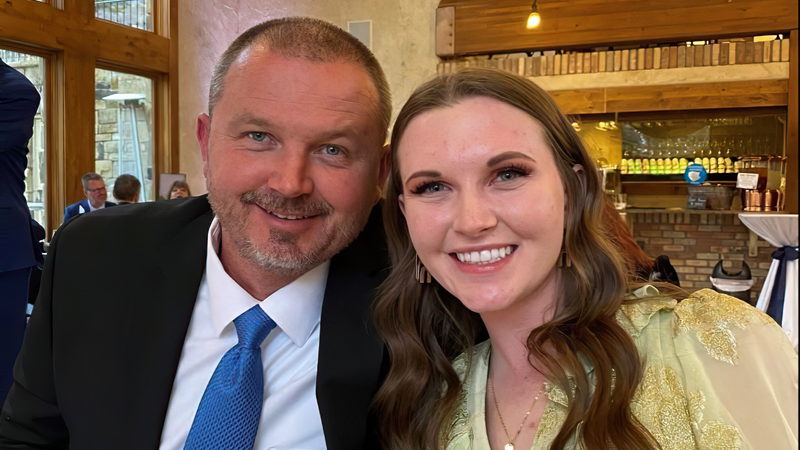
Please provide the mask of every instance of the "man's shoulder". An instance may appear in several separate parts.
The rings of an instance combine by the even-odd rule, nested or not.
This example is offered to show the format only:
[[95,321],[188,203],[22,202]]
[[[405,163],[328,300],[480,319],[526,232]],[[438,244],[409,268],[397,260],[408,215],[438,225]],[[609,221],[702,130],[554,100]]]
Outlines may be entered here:
[[210,206],[205,196],[177,200],[151,202],[128,205],[123,208],[106,208],[94,211],[66,224],[59,230],[60,234],[72,236],[87,235],[94,239],[101,238],[109,238],[119,242],[121,237],[134,242],[133,236],[146,236],[150,238],[157,236],[170,237],[196,221],[201,221],[206,230],[213,217]]
[[382,201],[372,208],[368,221],[356,240],[334,257],[332,262],[337,265],[363,269],[374,275],[390,266],[387,243],[384,230],[382,216]]

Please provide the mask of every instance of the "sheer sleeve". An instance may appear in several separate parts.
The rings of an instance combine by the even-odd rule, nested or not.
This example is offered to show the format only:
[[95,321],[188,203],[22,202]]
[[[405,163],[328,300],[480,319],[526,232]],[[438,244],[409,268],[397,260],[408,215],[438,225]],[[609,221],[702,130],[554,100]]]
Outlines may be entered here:
[[646,362],[645,376],[632,404],[633,412],[666,449],[798,449],[798,359],[785,334],[771,318],[737,299],[708,290],[701,290],[674,306],[674,310],[663,308],[652,315],[646,325],[634,330],[633,336]]

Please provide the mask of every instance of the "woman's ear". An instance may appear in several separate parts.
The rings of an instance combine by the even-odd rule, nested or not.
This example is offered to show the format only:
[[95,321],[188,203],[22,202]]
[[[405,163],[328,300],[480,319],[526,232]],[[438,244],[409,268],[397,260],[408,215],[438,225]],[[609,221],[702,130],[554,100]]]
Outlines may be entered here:
[[398,204],[404,216],[405,216],[404,197],[404,195],[403,194],[399,194],[398,197]]
[[586,190],[586,185],[585,172],[583,166],[580,164],[575,164],[572,168],[573,170],[576,174],[579,180],[581,187],[582,191],[585,192]]

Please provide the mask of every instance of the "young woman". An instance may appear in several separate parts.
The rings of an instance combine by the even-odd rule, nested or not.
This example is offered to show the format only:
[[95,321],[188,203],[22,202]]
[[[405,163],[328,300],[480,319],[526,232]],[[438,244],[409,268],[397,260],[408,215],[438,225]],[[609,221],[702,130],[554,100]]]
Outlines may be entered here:
[[182,198],[190,197],[191,193],[187,182],[178,180],[173,183],[170,188],[169,193],[169,199]]
[[[391,354],[392,367],[375,401],[386,445],[390,449],[642,449],[797,448],[797,356],[781,329],[768,317],[738,300],[703,289],[681,301],[659,295],[637,298],[626,283],[625,266],[601,220],[604,200],[594,164],[568,121],[548,95],[525,78],[489,69],[468,69],[428,81],[413,94],[397,117],[392,136],[393,168],[388,187],[385,220],[394,269],[380,290],[374,318]],[[490,339],[474,346],[484,329]]]

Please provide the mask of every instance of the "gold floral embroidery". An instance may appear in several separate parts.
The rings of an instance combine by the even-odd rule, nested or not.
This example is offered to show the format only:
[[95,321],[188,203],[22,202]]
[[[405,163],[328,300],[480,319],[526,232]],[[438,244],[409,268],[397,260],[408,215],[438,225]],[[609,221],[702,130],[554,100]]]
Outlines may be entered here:
[[738,299],[718,293],[709,289],[704,289],[696,292],[679,303],[675,308],[677,319],[675,323],[675,334],[682,330],[694,330],[698,338],[712,357],[720,361],[724,361],[734,365],[738,363],[738,355],[735,337],[730,326],[736,326],[741,329],[745,329],[748,324],[753,323],[769,324],[771,320],[768,316]]
[[689,407],[692,417],[692,426],[696,434],[700,436],[699,450],[729,450],[740,449],[742,445],[742,441],[741,436],[737,428],[731,425],[727,425],[717,421],[711,421],[701,426],[706,399],[703,393],[700,390],[689,393],[688,400]]
[[743,444],[741,436],[737,428],[731,425],[727,425],[716,421],[711,421],[704,426],[702,432],[702,437],[699,446],[700,450],[737,450],[742,448]]
[[647,368],[642,382],[635,393],[631,403],[632,412],[657,440],[664,450],[679,450],[696,449],[694,437],[690,424],[687,403],[681,381],[672,368],[651,365]]
[[[456,401],[453,413],[450,421],[443,424],[445,427],[441,434],[440,444],[442,448],[447,448],[460,437],[471,432],[469,424],[469,414],[467,398],[468,390],[467,378],[469,377],[470,372],[468,364],[468,359],[466,354],[461,354],[452,363],[454,369],[462,380],[461,393]],[[473,354],[473,358],[477,357],[477,354]]]
[[567,415],[567,409],[555,403],[549,403],[543,412],[534,440],[537,444],[537,448],[549,448],[552,442],[560,430],[563,423]]

